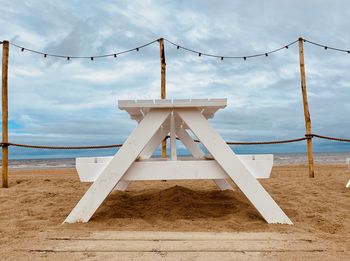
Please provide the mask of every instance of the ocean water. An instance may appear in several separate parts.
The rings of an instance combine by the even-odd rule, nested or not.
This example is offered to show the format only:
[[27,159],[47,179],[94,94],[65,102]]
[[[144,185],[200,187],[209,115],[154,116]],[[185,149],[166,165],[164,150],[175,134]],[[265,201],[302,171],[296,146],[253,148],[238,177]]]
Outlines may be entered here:
[[[51,158],[49,159],[25,159],[9,160],[9,168],[16,169],[32,169],[63,168],[75,168],[75,158]],[[350,158],[350,152],[346,153],[314,153],[314,159],[315,163],[322,164],[341,164],[346,162],[346,158]],[[307,160],[307,156],[306,153],[291,153],[289,154],[274,154],[274,165],[283,165],[302,164],[306,164]]]
[[[339,164],[346,163],[346,158],[350,158],[350,152],[340,152],[338,153],[314,153],[314,162],[320,164]],[[274,165],[283,165],[302,164],[307,163],[307,154],[305,153],[293,153],[289,154],[274,154]]]

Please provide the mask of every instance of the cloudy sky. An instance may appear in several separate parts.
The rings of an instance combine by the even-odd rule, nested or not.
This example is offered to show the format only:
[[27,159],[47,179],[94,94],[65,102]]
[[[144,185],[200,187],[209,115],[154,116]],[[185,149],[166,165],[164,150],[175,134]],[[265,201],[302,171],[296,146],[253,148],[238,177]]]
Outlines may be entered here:
[[[0,38],[30,49],[69,56],[89,56],[123,51],[163,37],[189,48],[222,56],[242,56],[269,51],[287,44],[302,36],[307,39],[331,46],[350,49],[350,9],[347,1],[202,1],[18,1],[0,0]],[[136,125],[125,112],[117,110],[117,99],[151,99],[160,97],[159,46],[157,42],[138,51],[112,58],[78,60],[47,57],[10,47],[9,81],[9,99],[10,141],[35,144],[72,145],[107,144],[123,142]],[[305,132],[300,85],[298,48],[297,44],[267,57],[261,57],[244,60],[210,58],[187,52],[165,43],[167,67],[167,98],[228,98],[228,107],[219,112],[211,122],[226,139],[239,141],[281,139],[301,137]],[[350,55],[327,50],[305,43],[305,58],[310,109],[314,133],[350,138],[350,73]],[[296,144],[277,146],[250,147],[249,150],[272,152],[293,152],[305,150],[305,142]],[[315,151],[350,151],[350,145],[323,141],[315,141]],[[244,152],[246,148],[237,148]]]

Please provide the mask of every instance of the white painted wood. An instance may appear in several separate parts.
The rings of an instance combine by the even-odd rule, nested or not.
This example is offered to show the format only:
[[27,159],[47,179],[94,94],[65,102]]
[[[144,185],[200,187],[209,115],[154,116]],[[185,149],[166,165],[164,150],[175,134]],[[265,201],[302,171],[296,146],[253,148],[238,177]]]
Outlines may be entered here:
[[255,207],[265,220],[269,223],[293,224],[287,216],[250,172],[247,168],[220,136],[211,126],[203,115],[199,111],[182,109],[184,110],[178,109],[177,112],[179,115],[186,123],[192,131],[209,151],[220,165]]
[[[88,157],[76,158],[76,169],[81,182],[92,182],[96,180],[99,173],[101,173],[102,169],[106,167],[106,166],[110,161],[113,157],[114,156],[108,156],[106,157]],[[129,185],[129,181],[120,181],[114,189],[115,190],[125,191]]]
[[204,158],[204,153],[200,148],[193,140],[192,138],[184,128],[179,127],[179,128],[176,129],[176,133],[179,138],[185,146],[191,153],[195,158],[199,159]]
[[169,110],[151,110],[144,118],[134,130],[113,158],[101,172],[98,177],[78,203],[69,215],[64,222],[70,223],[79,222],[87,222],[112,190],[117,184],[133,162],[134,162],[137,157],[162,124],[167,118],[170,112]]
[[146,159],[151,157],[156,149],[159,147],[165,137],[168,135],[169,131],[168,129],[161,127],[160,127],[156,133],[147,144],[146,146],[140,154],[139,157],[141,159]]
[[170,99],[164,99],[162,100],[119,100],[118,105],[119,109],[127,111],[130,115],[131,119],[135,120],[139,123],[142,119],[148,112],[152,108],[162,109],[166,108],[170,109],[183,108],[194,108],[204,112],[203,115],[208,119],[213,117],[216,111],[227,106],[227,99],[178,99],[174,100]]
[[[135,161],[123,177],[122,180],[127,181],[154,180],[161,180],[168,179],[166,180],[203,179],[227,179],[229,178],[226,173],[216,161],[212,159],[184,158],[178,158],[178,161],[163,160],[152,158],[153,159]],[[90,161],[84,159],[83,163],[77,159],[77,170],[81,180],[87,182],[93,182],[98,178],[99,170],[103,168],[113,157],[108,157],[98,158],[98,163],[94,163],[94,157],[89,157]],[[261,161],[266,165],[272,166],[273,163],[271,159],[267,160],[252,160],[248,157],[241,157],[241,155],[237,155],[240,159],[248,165],[258,164],[256,165],[258,166],[262,165]],[[264,172],[262,176],[268,176]],[[254,178],[260,178],[258,175]],[[226,185],[222,187],[224,189]]]
[[[154,152],[161,143],[164,138],[165,138],[169,131],[167,130],[161,126],[151,139],[147,144],[140,154],[138,158],[143,159],[147,159],[151,157]],[[114,190],[121,191],[126,191],[128,186],[130,185],[130,181],[122,180],[115,186]],[[112,159],[112,157],[109,158]]]
[[218,107],[222,108],[226,107],[227,103],[227,98],[222,98],[218,99],[173,99],[139,100],[118,100],[118,106],[120,109],[133,108],[131,109],[138,108],[177,108],[210,107]]
[[172,112],[170,116],[170,156],[171,160],[177,160],[176,138],[175,127],[176,129],[175,123],[176,125],[175,120],[174,113]]
[[[350,167],[350,158],[347,158],[346,160],[346,164],[347,162],[349,169]],[[350,179],[346,185],[346,188],[350,188]]]
[[[255,177],[259,179],[265,179],[269,178],[272,170],[273,164],[273,154],[258,154],[252,155],[236,154],[236,155],[250,172]],[[207,159],[214,159],[212,155],[209,154],[204,156]]]
[[216,161],[212,160],[180,160],[174,161],[170,160],[164,161],[138,161],[134,162],[125,175],[122,179],[135,181],[142,180],[185,180],[190,179],[194,180],[203,179],[223,179],[228,178],[227,174],[223,171]]
[[[161,143],[168,133],[168,130],[163,129],[165,128],[160,127],[156,133],[147,144],[140,154],[138,158],[143,159],[147,159],[151,157],[154,152]],[[130,185],[130,181],[125,181],[127,180],[122,181],[122,180],[115,186],[114,190],[121,191],[126,191],[128,186]],[[110,160],[113,158],[109,156]],[[91,169],[90,172],[91,174]],[[97,176],[97,171],[96,174]]]
[[114,188],[113,190],[122,191],[126,191],[128,186],[129,186],[130,182],[125,180],[120,180]]
[[[76,169],[81,182],[93,182],[97,179],[98,175],[106,166],[111,160],[114,156],[106,156],[104,157],[88,157],[76,158]],[[115,186],[114,190],[125,191],[127,188],[130,182],[128,181],[121,181]]]
[[[229,190],[234,191],[233,187],[224,179],[213,179],[214,182],[218,188],[222,191]],[[228,176],[227,178],[229,178]]]
[[[225,179],[230,178],[242,191],[265,219],[268,223],[282,223],[293,224],[254,177],[269,177],[271,171],[273,159],[272,155],[249,155],[237,156],[213,129],[206,120],[214,115],[217,110],[226,106],[226,99],[211,100],[207,99],[188,100],[153,100],[131,101],[120,101],[119,107],[126,110],[132,118],[140,123],[114,157],[93,157],[89,159],[77,159],[77,169],[81,180],[95,181],[64,222],[87,222],[114,187],[118,189],[127,189],[128,182],[137,180],[192,179],[214,179],[217,185],[222,188],[230,186]],[[134,160],[138,158],[148,158],[159,145],[162,139],[170,130],[172,138],[171,143],[174,143],[176,135],[189,147],[195,158],[189,159],[181,159],[173,154],[177,148],[173,146],[171,160],[150,158],[146,160]],[[199,138],[213,156],[213,160],[203,159],[203,153],[198,145],[194,143],[192,139],[185,130],[189,128]],[[177,112],[176,117],[169,118],[169,113]],[[183,131],[179,131],[182,127]]]
[[96,180],[98,176],[98,175],[106,166],[111,160],[114,156],[110,156],[106,157],[84,157],[76,158],[76,164],[75,162],[77,172],[81,182],[92,182]]
[[[204,153],[199,146],[195,143],[191,137],[185,129],[180,127],[181,128],[177,128],[176,132],[178,136],[185,146],[192,154],[196,159],[204,158]],[[214,182],[220,190],[224,191],[225,190],[234,190],[230,184],[225,180],[213,179]]]

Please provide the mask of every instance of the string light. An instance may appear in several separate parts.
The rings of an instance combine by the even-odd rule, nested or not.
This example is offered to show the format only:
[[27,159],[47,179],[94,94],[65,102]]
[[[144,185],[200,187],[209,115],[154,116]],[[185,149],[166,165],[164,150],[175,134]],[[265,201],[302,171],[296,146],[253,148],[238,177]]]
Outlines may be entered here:
[[55,54],[43,53],[45,52],[38,51],[31,49],[26,48],[16,44],[10,42],[10,45],[20,49],[23,52],[25,50],[29,52],[39,54],[44,56],[45,57],[50,57],[63,58],[68,60],[73,59],[88,59],[92,60],[96,58],[101,58],[112,57],[116,58],[118,54],[119,55],[120,55],[135,51],[139,51],[139,50],[148,46],[160,40],[158,39],[153,41],[152,41],[137,47],[130,49],[124,51],[107,54],[91,56],[72,56]]
[[[99,58],[112,57],[117,58],[118,55],[125,54],[136,50],[139,53],[140,49],[159,41],[164,38],[160,38],[155,40],[138,47],[115,53],[107,54],[92,56],[71,56],[54,54],[50,54],[26,48],[10,42],[10,45],[14,46],[18,48],[23,52],[26,51],[43,55],[45,58],[50,56],[53,57],[64,58],[68,60],[73,59],[90,59],[92,62],[95,58]],[[179,49],[197,54],[199,57],[204,56],[218,58],[222,60],[227,59],[241,59],[246,60],[249,58],[253,58],[263,56],[267,57],[271,54],[280,51],[284,49],[289,49],[289,46],[293,45],[299,41],[297,40],[292,42],[279,48],[273,50],[268,52],[254,54],[250,55],[240,56],[225,56],[201,52],[185,47],[179,45],[167,39],[163,40],[167,42]],[[328,46],[324,45],[302,38],[303,42],[304,42],[324,48],[326,50],[332,50],[336,51],[343,52],[350,54],[350,49],[342,49]],[[0,41],[0,45],[4,42]]]
[[306,42],[313,45],[324,48],[326,50],[331,50],[340,52],[349,53],[350,53],[350,50],[346,49],[342,49],[328,46],[318,43],[305,39],[303,39],[305,43]]
[[253,58],[263,56],[267,56],[270,54],[280,51],[284,49],[288,49],[288,47],[298,42],[298,40],[296,40],[284,46],[268,52],[260,53],[251,55],[241,56],[225,56],[207,53],[201,52],[182,46],[171,41],[167,39],[164,39],[164,40],[172,45],[176,46],[177,49],[180,49],[197,54],[198,54],[199,58],[201,56],[205,56],[209,57],[218,58],[222,60],[225,58],[226,59],[242,59],[246,60],[249,58]]

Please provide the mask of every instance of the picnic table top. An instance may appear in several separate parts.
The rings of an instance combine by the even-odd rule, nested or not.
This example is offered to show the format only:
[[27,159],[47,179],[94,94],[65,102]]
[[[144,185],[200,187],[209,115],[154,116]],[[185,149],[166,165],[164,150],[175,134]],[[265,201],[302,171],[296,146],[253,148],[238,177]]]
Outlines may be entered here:
[[213,117],[216,111],[223,108],[227,106],[227,98],[221,98],[219,99],[165,99],[143,100],[119,100],[118,105],[119,109],[127,111],[130,115],[131,118],[139,122],[143,119],[144,116],[148,113],[150,109],[164,109],[191,108],[195,108],[199,109],[204,117],[208,119]]

